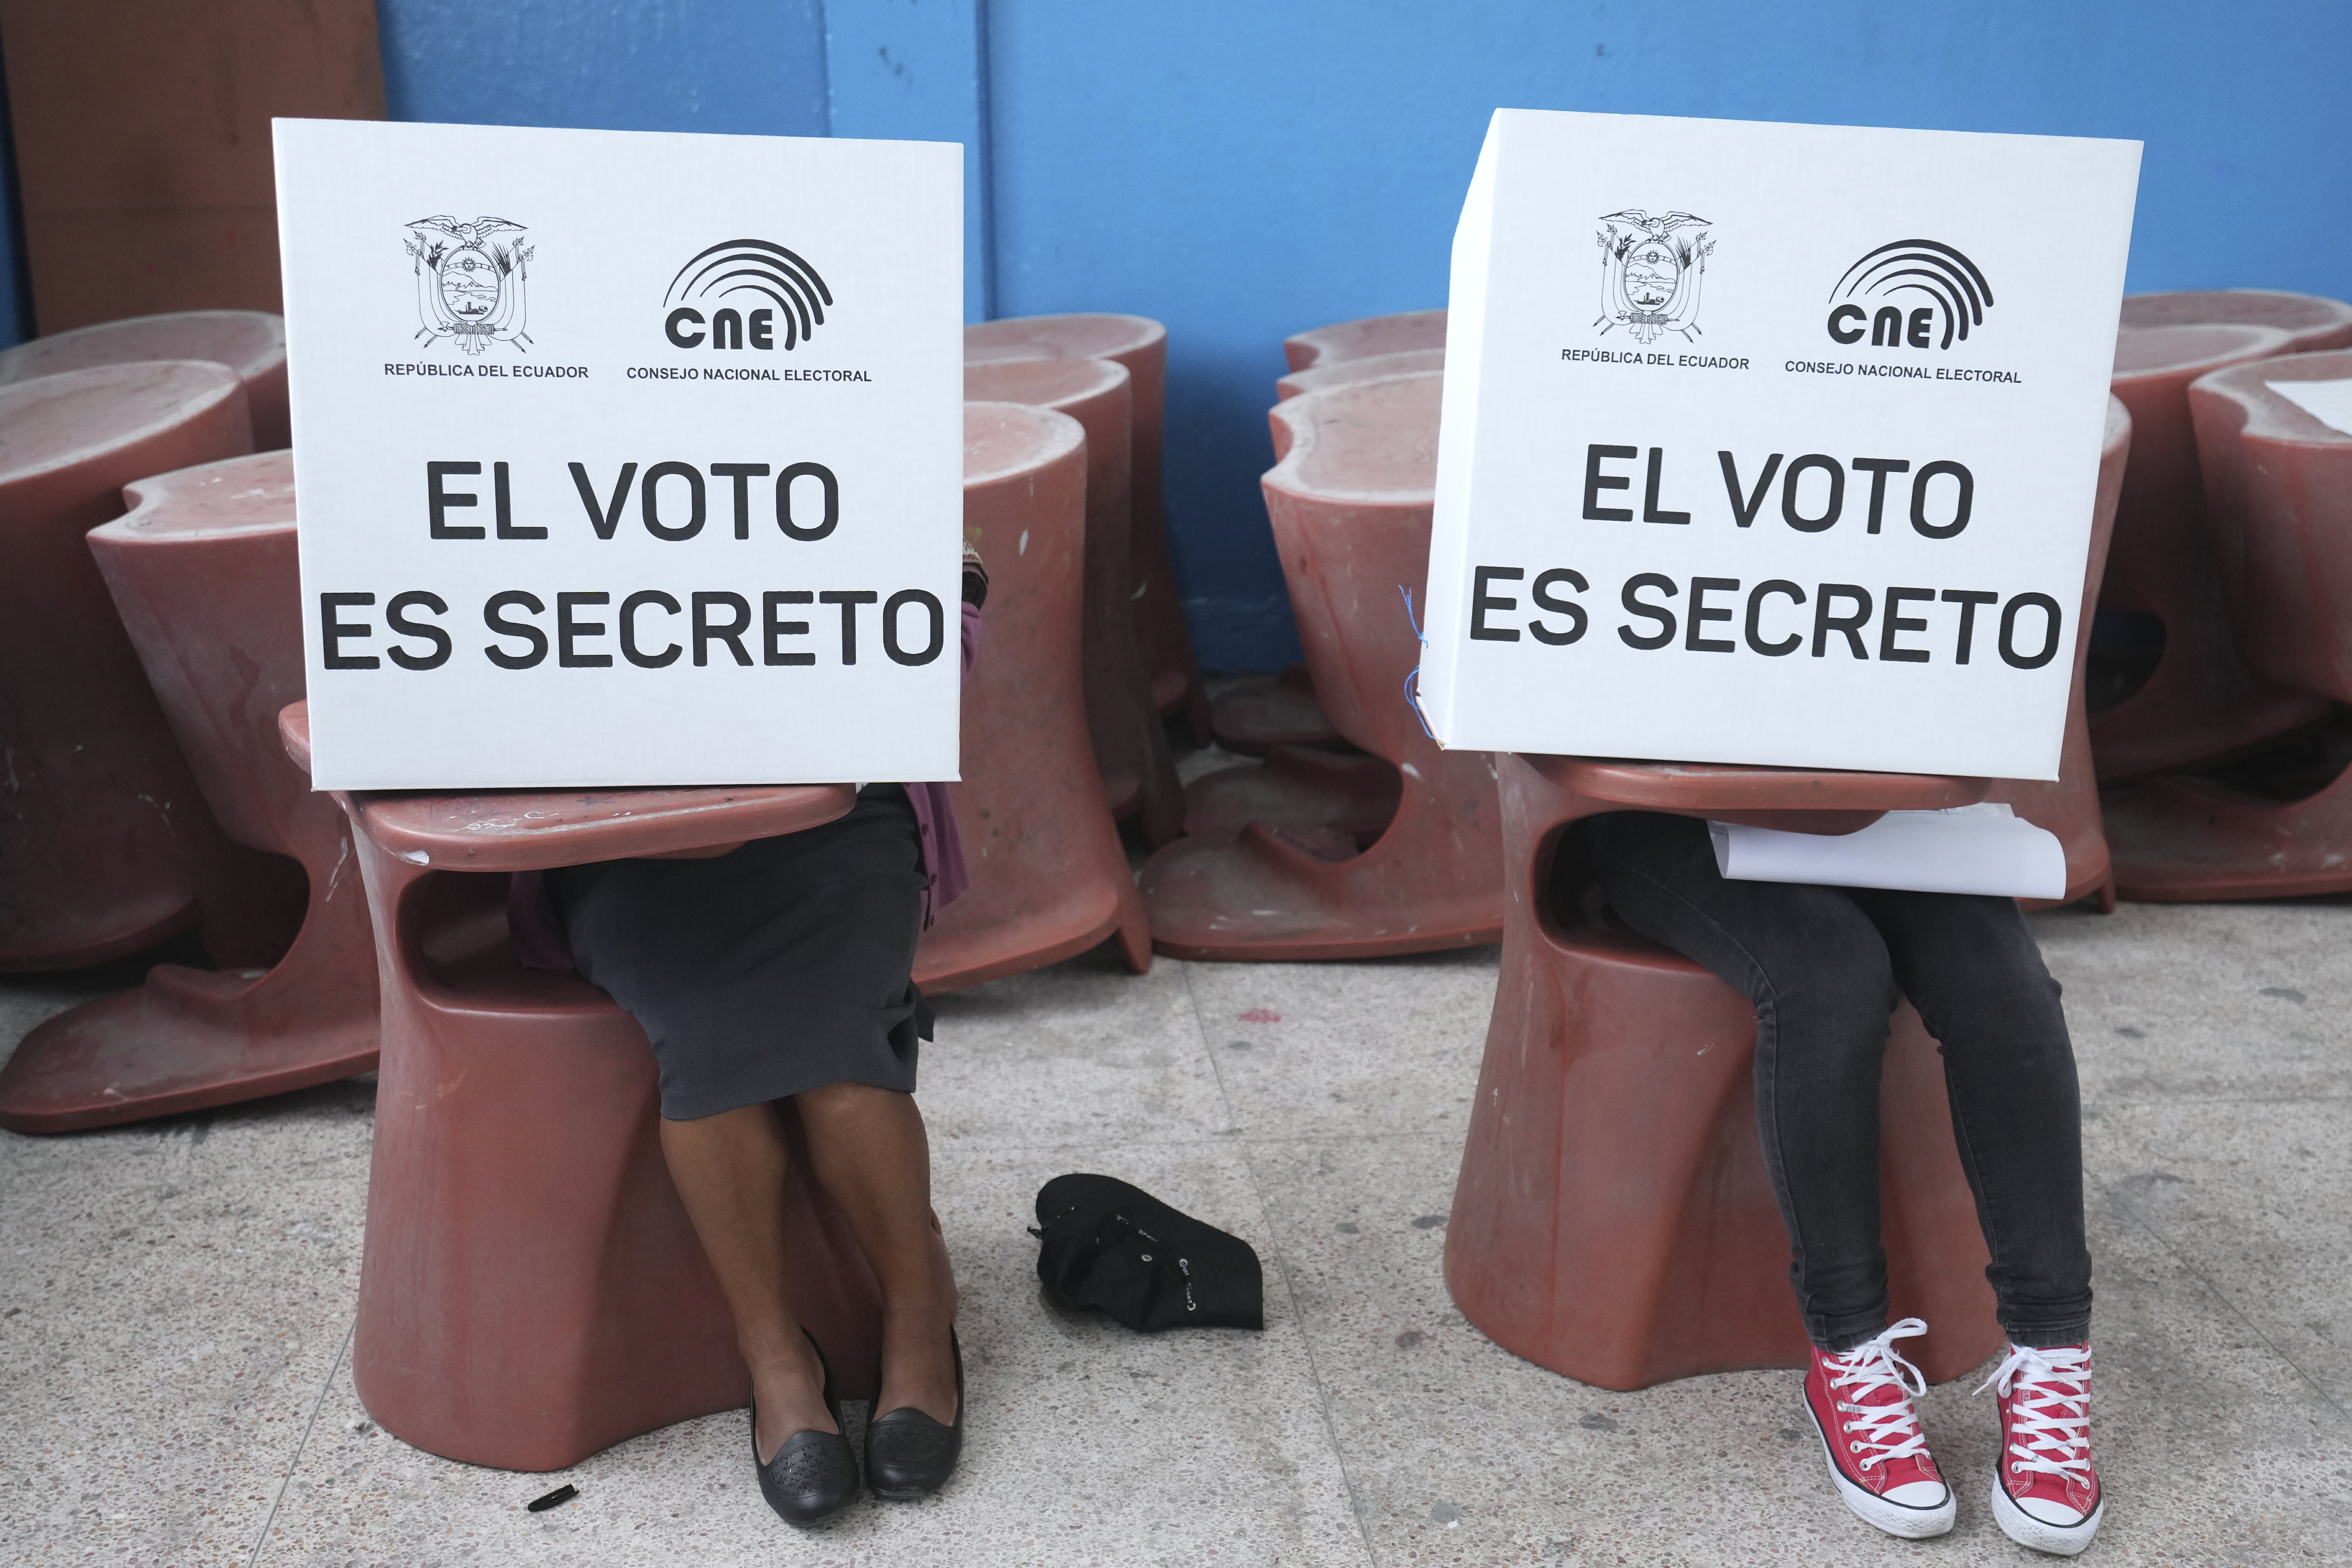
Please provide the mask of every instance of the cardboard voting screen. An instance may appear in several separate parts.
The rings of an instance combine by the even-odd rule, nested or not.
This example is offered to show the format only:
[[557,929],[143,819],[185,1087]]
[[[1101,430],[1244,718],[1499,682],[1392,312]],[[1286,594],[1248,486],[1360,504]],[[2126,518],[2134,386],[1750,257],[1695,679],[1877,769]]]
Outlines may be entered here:
[[957,776],[961,480],[961,162],[950,144],[280,120],[276,142],[314,779],[319,787],[446,789],[950,779]]
[[2137,142],[1507,110],[1495,113],[1455,237],[1422,701],[1434,733],[1450,747],[2047,779],[2057,773],[2138,163]]

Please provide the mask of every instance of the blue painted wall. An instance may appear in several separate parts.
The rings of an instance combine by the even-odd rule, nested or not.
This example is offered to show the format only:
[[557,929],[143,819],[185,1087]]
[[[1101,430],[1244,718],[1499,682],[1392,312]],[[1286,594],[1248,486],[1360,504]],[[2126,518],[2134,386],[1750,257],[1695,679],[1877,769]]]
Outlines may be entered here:
[[377,0],[388,108],[394,120],[598,129],[679,131],[755,134],[825,135],[830,128],[821,0]]
[[[1170,325],[1169,492],[1179,572],[1205,664],[1270,668],[1296,651],[1256,482],[1271,458],[1265,421],[1285,334],[1322,321],[1443,303],[1451,230],[1489,110],[1496,105],[2132,137],[2147,142],[2130,281],[2135,290],[2252,283],[2352,297],[2352,8],[2332,0],[2214,5],[2180,0],[1960,0],[1929,7],[1845,0],[1653,0],[1570,5],[1538,0],[1192,0],[1186,5],[1106,5],[1100,0],[381,0],[392,112],[402,118],[794,133],[947,136],[968,142],[973,179],[969,296],[975,314],[1129,310]],[[2063,214],[2051,214],[2051,265],[2065,265]]]

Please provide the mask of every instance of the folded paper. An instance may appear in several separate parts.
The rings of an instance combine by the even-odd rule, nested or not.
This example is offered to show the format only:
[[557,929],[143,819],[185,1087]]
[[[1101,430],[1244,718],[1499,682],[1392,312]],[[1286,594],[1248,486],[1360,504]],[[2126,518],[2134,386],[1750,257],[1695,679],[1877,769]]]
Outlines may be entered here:
[[1718,872],[1727,879],[2045,899],[2063,898],[2066,885],[2065,854],[2056,836],[2013,816],[2006,804],[1986,804],[1938,811],[1895,811],[1857,833],[1841,836],[1816,835],[1710,821],[1709,826]]

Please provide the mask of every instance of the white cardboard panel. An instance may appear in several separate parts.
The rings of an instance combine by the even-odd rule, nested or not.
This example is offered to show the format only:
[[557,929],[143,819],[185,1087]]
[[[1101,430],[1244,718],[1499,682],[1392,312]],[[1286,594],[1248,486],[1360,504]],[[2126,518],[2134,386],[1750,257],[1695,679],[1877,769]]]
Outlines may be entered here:
[[276,142],[315,779],[320,787],[440,789],[950,779],[958,769],[958,600],[961,496],[961,155],[950,144],[280,120]]
[[2137,142],[1502,110],[1495,114],[1456,234],[1422,700],[1435,732],[1450,747],[2048,779],[2057,772],[2139,155]]

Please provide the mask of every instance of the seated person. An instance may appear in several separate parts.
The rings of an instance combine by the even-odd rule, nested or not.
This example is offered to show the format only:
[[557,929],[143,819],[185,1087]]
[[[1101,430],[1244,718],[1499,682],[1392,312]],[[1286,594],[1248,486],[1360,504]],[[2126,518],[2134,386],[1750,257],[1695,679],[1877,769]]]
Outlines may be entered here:
[[1912,1408],[1926,1384],[1894,1342],[1927,1331],[1916,1318],[1890,1324],[1885,1258],[1880,1245],[1880,1078],[1893,1009],[1906,995],[1943,1055],[1956,1140],[1991,1258],[1988,1273],[2011,1348],[1986,1385],[1997,1391],[2002,1446],[1990,1501],[2000,1527],[2021,1544],[2067,1556],[2084,1550],[2101,1524],[2104,1499],[2088,1447],[2090,1262],[2084,1233],[2078,1082],[2059,994],[2015,900],[2004,898],[1729,880],[1718,873],[1706,824],[1694,817],[1625,811],[1591,819],[1592,861],[1612,909],[1631,928],[1701,964],[1749,998],[1756,1009],[1755,1097],[1766,1167],[1791,1242],[1791,1280],[1812,1350],[1802,1397],[1840,1498],[1864,1521],[1899,1537],[1936,1536],[1952,1529],[1956,1507]]
[[[658,1060],[662,1147],[670,1173],[729,1304],[751,1382],[751,1443],[757,1478],[770,1507],[794,1526],[819,1524],[856,1500],[860,1479],[823,1351],[797,1322],[788,1300],[783,1230],[789,1154],[777,1108],[793,1100],[804,1128],[814,1176],[842,1209],[879,1283],[884,1318],[880,1385],[865,1440],[865,1479],[880,1498],[909,1500],[937,1490],[958,1461],[963,1426],[963,1372],[953,1327],[957,1288],[931,1202],[927,1132],[913,1097],[919,1039],[930,1037],[930,1013],[910,977],[919,932],[968,883],[948,790],[941,784],[866,784],[848,815],[814,828],[736,846],[581,866],[515,879],[510,918],[525,963],[575,968],[642,1024]],[[978,554],[965,550],[961,660],[971,668],[988,580]]]

